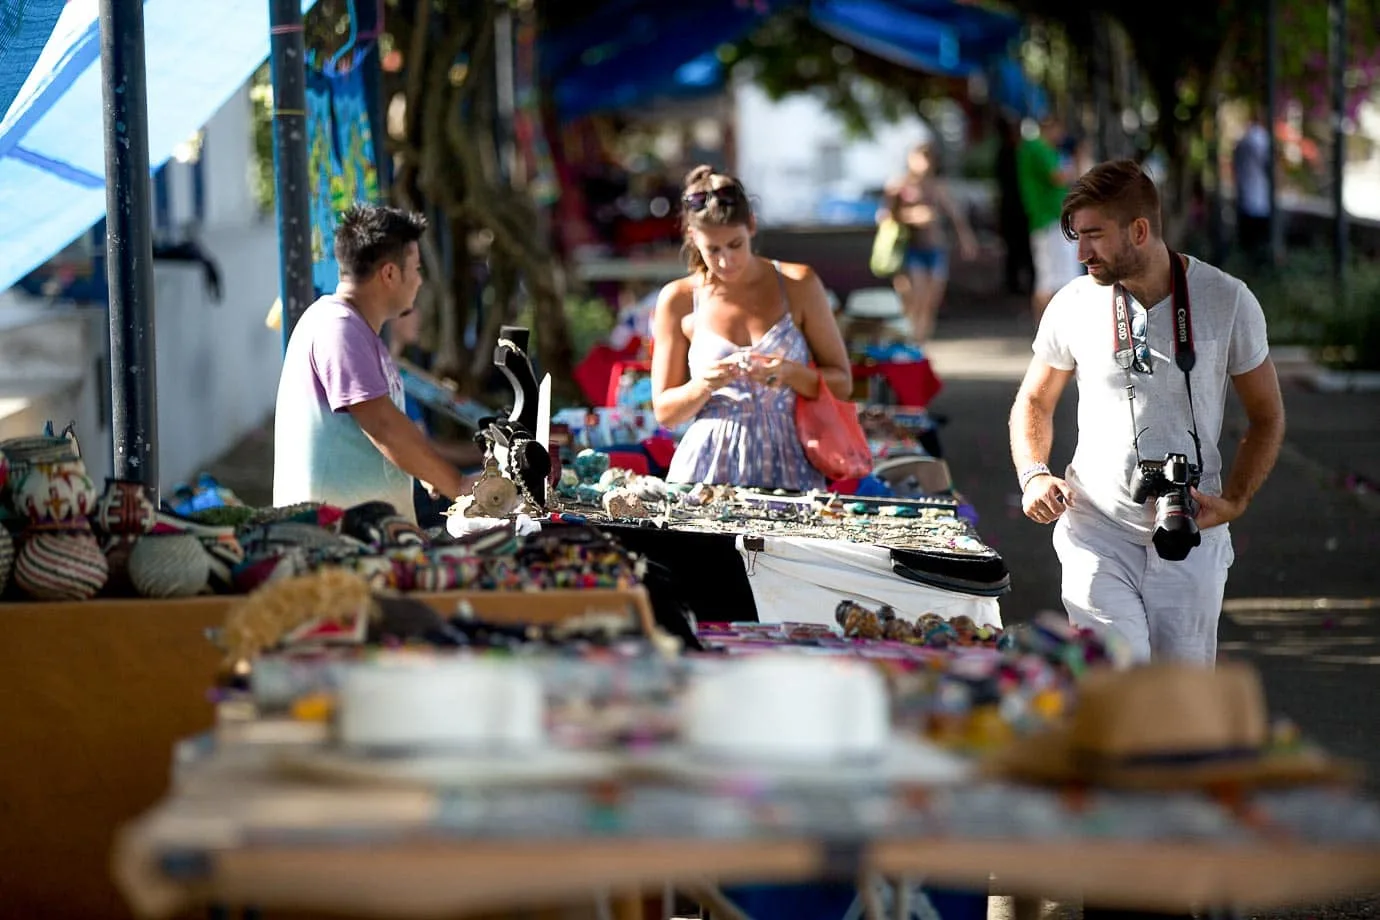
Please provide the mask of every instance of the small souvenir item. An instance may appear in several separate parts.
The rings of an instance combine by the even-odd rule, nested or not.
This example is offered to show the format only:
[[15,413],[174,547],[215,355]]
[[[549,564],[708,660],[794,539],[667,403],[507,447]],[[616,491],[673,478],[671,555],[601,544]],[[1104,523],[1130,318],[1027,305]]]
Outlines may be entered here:
[[389,547],[426,545],[427,541],[425,534],[412,522],[398,513],[392,505],[385,502],[374,501],[361,504],[346,510],[340,520],[341,534],[358,540],[375,550],[381,550]]
[[480,479],[476,482],[472,492],[473,501],[464,510],[465,517],[485,517],[500,518],[506,516],[516,509],[519,499],[517,487],[512,481],[504,477],[495,458],[490,454],[486,458]]
[[903,619],[896,617],[884,621],[883,638],[893,641],[906,641],[914,638],[914,630],[911,624]]
[[12,439],[0,442],[0,455],[4,456],[8,471],[8,480],[12,489],[16,489],[32,463],[62,463],[80,459],[73,441],[65,437],[47,436],[33,436]]
[[38,524],[71,522],[87,517],[94,509],[97,497],[95,488],[80,459],[60,462],[35,462],[29,464],[22,479],[16,483],[13,503],[16,510],[27,515],[32,523]]
[[128,565],[129,577],[140,595],[152,598],[184,597],[198,594],[207,588],[211,572],[211,561],[198,537],[189,532],[170,532],[144,535],[138,538],[130,555]]
[[108,569],[106,558],[94,536],[84,523],[78,529],[32,529],[20,550],[14,566],[14,577],[17,585],[36,599],[48,601],[82,601],[94,596],[106,584]]
[[620,487],[609,490],[602,497],[601,505],[610,517],[618,519],[641,518],[648,517],[649,513],[641,498],[629,489]]
[[598,481],[605,471],[609,469],[610,456],[606,453],[587,448],[578,453],[574,460],[574,468],[580,482],[591,483]]
[[3,594],[8,582],[13,566],[15,555],[14,543],[7,528],[0,523],[0,594]]
[[92,523],[103,532],[110,535],[131,535],[149,533],[157,522],[157,510],[147,493],[142,483],[130,480],[107,478],[104,492],[95,504]]

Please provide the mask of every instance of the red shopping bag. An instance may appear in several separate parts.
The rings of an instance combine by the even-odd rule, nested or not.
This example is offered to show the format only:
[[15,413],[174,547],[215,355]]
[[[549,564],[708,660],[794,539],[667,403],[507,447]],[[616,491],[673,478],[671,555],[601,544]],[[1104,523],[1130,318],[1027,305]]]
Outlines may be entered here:
[[820,374],[817,399],[809,400],[798,396],[795,405],[795,419],[798,434],[808,460],[814,467],[831,480],[865,477],[872,470],[872,457],[865,434],[858,419],[857,408],[852,402],[837,399],[828,388]]

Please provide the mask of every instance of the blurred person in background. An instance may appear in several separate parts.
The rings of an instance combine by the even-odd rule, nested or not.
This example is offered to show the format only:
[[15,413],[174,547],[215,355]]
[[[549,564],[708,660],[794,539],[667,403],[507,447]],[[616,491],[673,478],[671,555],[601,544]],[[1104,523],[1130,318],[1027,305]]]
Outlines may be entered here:
[[675,483],[703,483],[804,491],[824,486],[824,477],[808,461],[795,426],[796,398],[815,399],[823,385],[839,398],[848,399],[852,388],[851,365],[822,282],[808,265],[775,262],[755,254],[751,243],[757,227],[751,203],[740,180],[701,165],[688,173],[681,197],[684,246],[690,274],[661,288],[654,314],[652,368],[653,409],[658,423],[669,428],[690,422],[675,451],[666,480]]
[[953,226],[957,236],[959,257],[973,259],[978,249],[976,239],[962,210],[956,206],[944,182],[936,175],[933,151],[927,143],[916,144],[908,154],[905,174],[889,182],[884,190],[883,205],[877,216],[878,222],[893,218],[906,229],[907,244],[901,269],[893,278],[893,284],[902,301],[904,313],[910,324],[915,343],[923,347],[932,337],[939,309],[944,297],[948,278],[948,245],[943,222],[946,218]]
[[1062,124],[1051,115],[1041,121],[1039,134],[1023,140],[1017,148],[1017,172],[1021,199],[1027,216],[1034,271],[1032,306],[1034,322],[1038,328],[1045,309],[1056,292],[1082,273],[1075,244],[1066,239],[1060,226],[1060,212],[1069,186],[1079,173],[1076,159],[1061,151],[1067,136]]
[[1272,169],[1269,132],[1263,123],[1260,107],[1253,103],[1250,113],[1250,121],[1244,133],[1233,149],[1232,162],[1235,183],[1236,225],[1238,245],[1246,256],[1258,266],[1271,260],[1270,218],[1272,209],[1270,179]]

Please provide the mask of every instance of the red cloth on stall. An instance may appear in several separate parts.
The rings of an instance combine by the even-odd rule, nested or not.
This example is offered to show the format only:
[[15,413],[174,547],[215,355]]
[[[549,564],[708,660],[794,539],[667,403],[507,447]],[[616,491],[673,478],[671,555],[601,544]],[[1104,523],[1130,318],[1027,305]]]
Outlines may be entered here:
[[854,381],[882,375],[896,395],[898,404],[910,407],[923,408],[941,391],[942,385],[927,359],[910,362],[888,362],[852,365]]
[[616,397],[618,380],[624,367],[630,363],[635,364],[642,345],[640,338],[633,337],[623,349],[617,349],[602,343],[594,345],[586,357],[574,368],[573,375],[590,406],[612,406]]

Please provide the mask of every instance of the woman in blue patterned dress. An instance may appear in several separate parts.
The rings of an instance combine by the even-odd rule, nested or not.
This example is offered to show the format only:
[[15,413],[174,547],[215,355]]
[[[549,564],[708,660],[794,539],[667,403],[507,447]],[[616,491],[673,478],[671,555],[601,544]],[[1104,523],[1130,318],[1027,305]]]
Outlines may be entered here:
[[747,194],[738,180],[700,165],[687,176],[681,205],[689,275],[665,286],[660,293],[653,320],[652,386],[654,411],[660,424],[674,426],[691,421],[677,448],[667,477],[670,482],[723,484],[802,491],[824,486],[824,477],[807,461],[793,419],[796,398],[816,398],[821,379],[836,396],[847,399],[852,389],[851,371],[846,349],[818,276],[806,265],[773,262],[751,252],[756,225]]

